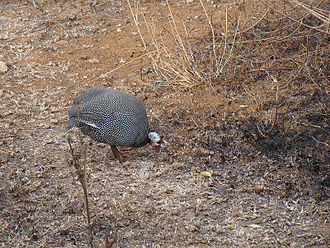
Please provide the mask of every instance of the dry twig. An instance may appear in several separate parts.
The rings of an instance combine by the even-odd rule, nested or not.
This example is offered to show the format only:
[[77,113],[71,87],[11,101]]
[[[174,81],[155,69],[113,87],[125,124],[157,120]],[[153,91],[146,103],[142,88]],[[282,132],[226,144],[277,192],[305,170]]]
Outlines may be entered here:
[[[84,169],[82,169],[80,165],[76,154],[75,154],[73,149],[71,143],[72,140],[70,135],[68,135],[67,140],[69,148],[70,153],[72,157],[73,161],[72,165],[74,166],[77,177],[77,179],[81,184],[83,191],[84,195],[87,224],[88,231],[89,237],[89,243],[91,248],[93,248],[93,238],[91,221],[90,216],[87,187],[86,180],[86,173],[85,169],[86,163],[86,149],[84,149]],[[68,163],[70,167],[70,163],[68,161]]]

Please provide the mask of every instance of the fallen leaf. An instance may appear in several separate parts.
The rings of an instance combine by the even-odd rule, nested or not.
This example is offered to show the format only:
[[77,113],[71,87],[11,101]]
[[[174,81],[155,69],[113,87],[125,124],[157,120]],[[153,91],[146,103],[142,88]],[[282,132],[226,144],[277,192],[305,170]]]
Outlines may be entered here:
[[199,174],[205,177],[211,177],[211,173],[209,172],[202,172]]

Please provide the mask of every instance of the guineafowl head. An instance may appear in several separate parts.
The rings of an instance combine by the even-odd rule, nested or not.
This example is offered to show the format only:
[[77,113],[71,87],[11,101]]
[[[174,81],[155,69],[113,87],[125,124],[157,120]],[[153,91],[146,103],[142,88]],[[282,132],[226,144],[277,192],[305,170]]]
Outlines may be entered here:
[[161,147],[162,139],[163,138],[159,136],[157,132],[152,131],[148,133],[148,137],[150,140],[149,144],[155,149],[155,151],[159,152]]

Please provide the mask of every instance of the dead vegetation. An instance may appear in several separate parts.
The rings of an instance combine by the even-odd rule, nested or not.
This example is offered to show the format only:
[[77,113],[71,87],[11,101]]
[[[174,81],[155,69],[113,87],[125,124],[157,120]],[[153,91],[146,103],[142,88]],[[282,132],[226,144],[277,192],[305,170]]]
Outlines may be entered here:
[[[328,47],[329,15],[326,1],[233,1],[229,4],[218,1],[130,1],[19,1],[1,1],[0,34],[1,61],[5,61],[9,70],[0,76],[0,132],[0,196],[2,200],[0,224],[0,244],[4,247],[24,246],[35,247],[329,247],[329,160],[329,123],[328,119],[329,97],[329,51]],[[64,135],[68,110],[77,91],[94,86],[110,87],[131,92],[146,102],[152,126],[165,136],[165,146],[160,154],[154,154],[147,148],[129,151],[132,161],[120,165],[107,155],[107,146],[93,143],[84,138],[84,146],[78,136],[69,150]],[[211,177],[202,176],[200,172],[209,172]]]

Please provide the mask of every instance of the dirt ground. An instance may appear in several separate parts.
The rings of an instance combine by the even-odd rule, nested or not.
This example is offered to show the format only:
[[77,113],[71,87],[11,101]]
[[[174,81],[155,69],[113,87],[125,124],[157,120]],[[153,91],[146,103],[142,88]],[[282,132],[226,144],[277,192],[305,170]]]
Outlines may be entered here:
[[[168,85],[158,78],[145,51],[126,2],[101,0],[91,1],[28,1],[0,0],[0,60],[7,64],[8,70],[0,76],[0,247],[90,247],[82,189],[74,174],[65,134],[69,108],[78,92],[90,87],[107,87],[132,93],[145,102],[152,128],[164,136],[164,145],[160,153],[156,153],[148,146],[139,149],[119,148],[131,157],[123,165],[114,160],[108,146],[84,138],[87,148],[87,176],[94,247],[106,247],[106,238],[115,247],[329,247],[329,142],[328,131],[329,83],[322,75],[327,72],[328,65],[312,61],[318,68],[319,80],[304,81],[303,77],[291,80],[286,68],[275,76],[286,85],[278,91],[280,104],[277,124],[266,133],[267,121],[274,115],[274,83],[267,83],[266,76],[249,71],[249,77],[243,77],[245,69],[228,72],[221,82],[190,88]],[[208,34],[199,1],[183,1],[170,1],[174,16],[190,24],[201,50]],[[168,25],[168,10],[164,1],[140,1],[140,10],[159,27]],[[205,1],[207,11],[213,12],[216,22],[217,11],[237,1]],[[244,57],[247,64],[257,56],[252,50],[249,58],[242,48],[235,58]],[[283,56],[301,49],[286,43]],[[212,177],[202,176],[200,172],[210,172]],[[254,28],[264,29],[260,20]],[[73,135],[78,150],[77,134]],[[263,52],[260,46],[256,51]]]

